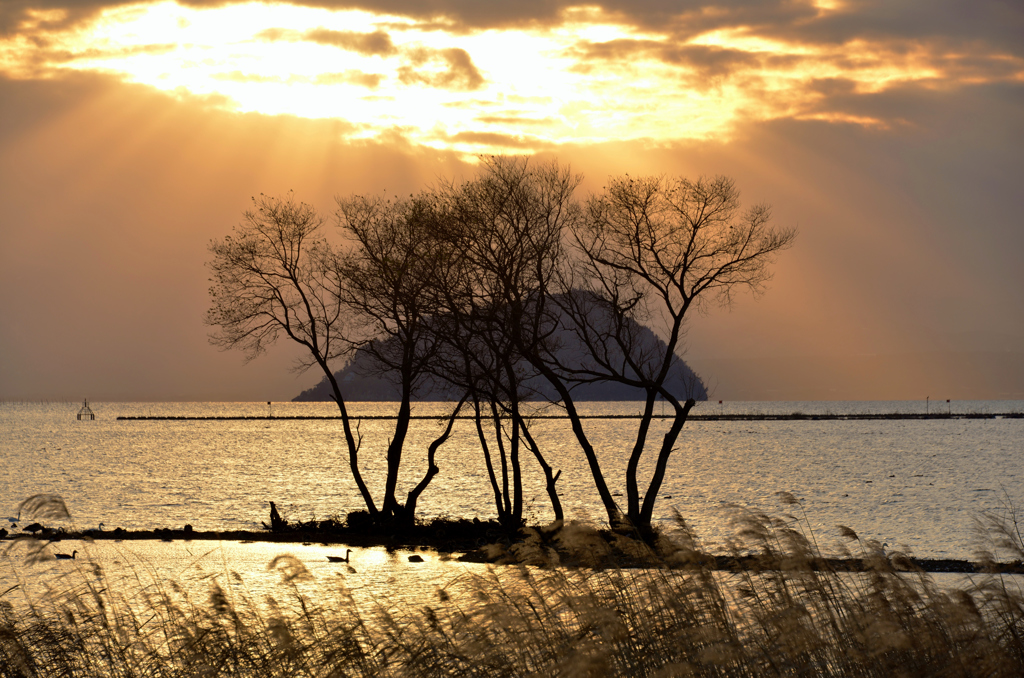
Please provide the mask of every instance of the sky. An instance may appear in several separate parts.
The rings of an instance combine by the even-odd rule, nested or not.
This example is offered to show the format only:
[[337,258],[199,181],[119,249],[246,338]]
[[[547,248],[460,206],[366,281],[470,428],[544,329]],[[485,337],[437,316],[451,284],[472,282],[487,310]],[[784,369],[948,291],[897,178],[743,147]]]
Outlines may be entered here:
[[716,400],[911,400],[1024,399],[1024,5],[1018,0],[723,0],[607,0],[582,4],[560,0],[309,0],[269,4],[215,0],[164,2],[108,0],[5,0],[0,5],[0,400],[289,400],[323,376],[291,370],[297,349],[282,343],[250,363],[208,343],[208,244],[238,225],[254,194],[293,195],[331,216],[336,195],[416,192],[444,180],[473,176],[480,155],[503,153],[554,159],[585,175],[581,199],[615,175],[730,176],[747,204],[769,203],[776,225],[798,229],[796,245],[780,257],[766,293],[690,319],[684,357],[704,378]]

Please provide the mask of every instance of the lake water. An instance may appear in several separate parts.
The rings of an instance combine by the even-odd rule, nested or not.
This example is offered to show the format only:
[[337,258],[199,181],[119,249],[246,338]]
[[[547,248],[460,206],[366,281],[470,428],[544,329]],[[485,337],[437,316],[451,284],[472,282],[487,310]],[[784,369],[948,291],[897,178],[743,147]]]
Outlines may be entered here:
[[[2,403],[0,409],[0,515],[14,517],[20,500],[40,492],[63,496],[76,526],[136,529],[193,525],[196,530],[257,529],[268,517],[268,501],[274,500],[286,518],[321,518],[363,508],[350,474],[339,420],[123,421],[118,416],[333,416],[337,411],[331,403],[143,403],[91,403],[96,421],[76,421],[80,403]],[[683,515],[713,551],[731,535],[731,504],[777,515],[792,511],[775,494],[787,490],[801,499],[808,523],[822,546],[838,542],[837,524],[920,557],[970,558],[979,545],[973,522],[983,513],[1024,506],[1024,419],[952,419],[948,420],[792,421],[688,421],[669,467],[656,510],[658,521],[671,521],[673,509]],[[460,421],[451,440],[437,454],[441,471],[420,500],[420,516],[493,517],[495,512],[482,455],[471,422]],[[567,517],[600,523],[604,512],[566,420],[536,420],[532,428],[551,466],[563,472],[558,485]],[[694,413],[833,414],[945,411],[955,413],[1024,411],[1023,401],[923,402],[700,403]],[[636,420],[586,420],[613,492],[623,492],[623,471]],[[382,492],[385,451],[393,421],[362,421],[364,475],[375,494]],[[426,445],[442,430],[440,421],[417,421],[407,444],[400,497],[423,475]],[[529,456],[523,456],[528,516],[532,524],[552,519],[541,471]],[[589,414],[636,414],[638,403],[589,403],[584,407]],[[393,413],[393,403],[354,403],[353,414],[376,415]],[[444,413],[443,402],[417,405],[415,414]]]

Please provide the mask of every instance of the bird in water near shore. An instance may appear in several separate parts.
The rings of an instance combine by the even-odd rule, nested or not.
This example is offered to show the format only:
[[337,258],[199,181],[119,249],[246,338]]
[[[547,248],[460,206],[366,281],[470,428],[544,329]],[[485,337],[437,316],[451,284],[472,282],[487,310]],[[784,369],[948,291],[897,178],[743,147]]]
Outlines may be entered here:
[[348,563],[352,549],[346,549],[346,554],[344,557],[338,556],[327,556],[328,562],[341,562]]
[[55,553],[55,558],[63,560],[74,559],[76,558],[77,550],[73,550],[71,555],[60,553]]

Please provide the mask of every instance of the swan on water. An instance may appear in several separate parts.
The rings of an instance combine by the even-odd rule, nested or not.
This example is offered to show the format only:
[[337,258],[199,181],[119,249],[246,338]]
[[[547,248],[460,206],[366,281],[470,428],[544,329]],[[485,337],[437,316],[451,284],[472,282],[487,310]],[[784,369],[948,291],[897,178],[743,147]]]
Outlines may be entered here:
[[338,556],[327,556],[328,561],[333,562],[343,562],[348,563],[352,549],[346,549],[346,554],[344,557]]

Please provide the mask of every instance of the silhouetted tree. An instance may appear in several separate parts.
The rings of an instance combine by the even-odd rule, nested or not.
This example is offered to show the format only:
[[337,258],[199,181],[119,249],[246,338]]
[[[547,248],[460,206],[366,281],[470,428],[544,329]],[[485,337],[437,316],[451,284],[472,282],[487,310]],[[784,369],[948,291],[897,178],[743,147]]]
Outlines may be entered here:
[[351,318],[351,312],[339,292],[341,286],[339,253],[320,235],[324,220],[309,204],[295,202],[292,196],[277,198],[261,195],[253,200],[254,208],[244,213],[244,219],[225,239],[210,241],[209,250],[214,258],[207,264],[212,273],[210,293],[211,303],[204,321],[216,329],[210,336],[212,343],[224,349],[240,349],[248,361],[261,354],[283,335],[306,349],[298,359],[298,370],[318,366],[330,383],[334,399],[340,411],[351,471],[361,496],[372,518],[378,519],[378,510],[360,472],[358,460],[360,442],[352,428],[345,401],[330,365],[350,351],[351,343],[343,333]]
[[[310,205],[295,202],[291,196],[282,199],[260,195],[232,235],[209,245],[214,259],[208,263],[213,275],[206,323],[216,328],[210,339],[218,346],[243,350],[248,361],[262,353],[283,334],[306,349],[298,363],[299,369],[320,366],[340,410],[352,475],[374,523],[413,523],[417,500],[439,470],[435,461],[437,448],[447,440],[462,402],[450,415],[447,429],[430,445],[425,476],[412,490],[404,507],[396,499],[397,482],[410,416],[410,399],[433,352],[433,334],[424,331],[424,318],[420,301],[424,281],[429,280],[431,261],[426,249],[423,211],[430,208],[425,201],[388,202],[356,197],[339,201],[339,223],[351,238],[351,248],[344,250],[331,246],[320,233],[325,220]],[[382,371],[395,375],[402,395],[395,431],[388,448],[385,490],[382,505],[379,509],[361,475],[358,456],[362,440],[352,427],[345,399],[330,365],[357,347],[363,347],[376,359]]]
[[[437,337],[430,327],[428,297],[425,291],[433,282],[444,262],[444,249],[434,235],[443,216],[428,193],[406,199],[358,196],[337,199],[339,228],[351,239],[352,247],[340,260],[338,292],[342,302],[350,308],[360,328],[360,346],[372,358],[378,372],[394,380],[399,389],[400,399],[395,428],[386,452],[387,466],[385,489],[381,510],[383,519],[393,518],[405,526],[412,523],[416,500],[439,469],[434,462],[435,445],[428,452],[428,467],[424,477],[411,494],[413,505],[403,507],[396,498],[401,463],[411,417],[411,399],[428,374],[427,367],[437,354]],[[450,428],[437,445],[450,436]]]
[[[534,455],[545,475],[547,492],[557,521],[563,517],[555,483],[558,477],[529,433],[521,404],[533,394],[527,383],[533,372],[521,358],[505,326],[507,318],[500,310],[502,305],[487,289],[489,284],[465,248],[463,204],[453,198],[453,191],[450,186],[445,199],[447,214],[437,236],[448,244],[443,273],[435,276],[430,295],[434,309],[431,326],[443,348],[431,363],[434,373],[457,390],[469,393],[472,399],[476,426],[500,522],[508,529],[518,529],[523,523],[523,487],[520,454],[523,444]],[[485,419],[494,429],[493,439],[484,431]]]
[[[551,305],[551,294],[558,291],[559,269],[565,265],[563,234],[568,225],[582,218],[583,212],[572,196],[582,178],[555,163],[531,164],[526,158],[486,157],[477,177],[461,184],[449,183],[440,192],[450,214],[446,233],[464,265],[459,279],[465,291],[451,303],[451,315],[476,318],[480,328],[472,331],[473,338],[490,337],[492,346],[506,343],[498,369],[509,375],[505,384],[514,385],[511,368],[521,360],[552,382],[569,414],[576,414],[568,387],[541,356],[556,350],[559,310]],[[595,451],[583,433],[578,415],[571,419],[610,519],[620,513],[606,484]],[[509,391],[499,401],[508,403],[514,434],[510,438],[515,463],[523,423],[517,392]],[[555,492],[556,472],[538,456],[556,514],[559,510]],[[528,447],[537,456],[540,450],[527,438]]]
[[[740,290],[760,294],[771,277],[770,265],[794,240],[796,231],[771,227],[770,209],[762,204],[741,211],[738,192],[729,178],[615,178],[583,207],[573,196],[582,178],[556,163],[532,163],[525,158],[486,157],[476,177],[401,200],[357,197],[338,200],[338,220],[352,247],[344,252],[331,247],[318,233],[323,221],[310,206],[261,196],[231,237],[211,243],[213,280],[207,323],[217,328],[212,341],[225,348],[241,348],[250,360],[283,334],[308,349],[299,367],[321,367],[341,411],[352,474],[374,521],[411,523],[418,498],[438,472],[435,451],[450,436],[454,419],[467,399],[471,402],[500,521],[510,529],[521,526],[523,507],[521,449],[524,444],[542,466],[556,519],[562,517],[554,472],[531,435],[521,404],[534,393],[531,380],[546,379],[566,412],[612,526],[651,535],[654,506],[678,438],[694,403],[695,390],[668,385],[678,383],[687,313],[729,303]],[[356,345],[373,357],[377,370],[394,378],[401,395],[395,432],[388,445],[384,502],[379,511],[358,470],[359,438],[353,433],[340,388],[328,365]],[[616,503],[574,400],[573,389],[581,384],[611,382],[639,389],[645,396],[643,413],[625,469],[626,512]],[[402,455],[416,389],[431,375],[464,395],[442,435],[429,447],[426,473],[401,506],[396,497]],[[638,477],[658,398],[672,405],[673,418],[659,445],[650,480],[642,493]],[[495,427],[493,439],[484,432],[485,418]]]
[[[729,178],[631,178],[627,176],[611,179],[603,193],[589,199],[586,219],[575,220],[570,227],[576,254],[572,288],[585,290],[558,297],[583,357],[576,365],[558,364],[559,372],[568,379],[614,381],[643,389],[646,395],[642,417],[626,469],[627,518],[631,526],[645,532],[650,530],[654,506],[671,455],[694,401],[691,393],[674,393],[664,386],[674,366],[678,365],[687,314],[693,307],[702,310],[713,304],[728,305],[741,289],[760,294],[771,277],[770,267],[778,253],[792,245],[796,231],[770,227],[771,214],[768,205],[756,205],[741,212],[738,192]],[[660,444],[652,476],[644,493],[640,492],[637,476],[658,397],[670,402],[675,417]],[[645,340],[640,325],[653,325],[664,332],[664,344]]]
[[[770,210],[762,204],[740,213],[738,193],[729,179],[612,179],[604,193],[591,199],[584,211],[572,196],[581,178],[555,163],[532,165],[526,158],[487,158],[475,180],[447,187],[445,198],[454,214],[450,233],[465,254],[474,303],[487,306],[497,328],[506,334],[517,353],[551,384],[565,409],[613,528],[650,532],[654,505],[679,434],[694,403],[693,393],[674,393],[665,386],[674,369],[679,371],[685,316],[690,309],[728,303],[740,288],[759,293],[770,278],[769,267],[777,253],[793,244],[794,231],[769,227]],[[642,389],[646,403],[625,471],[627,506],[623,514],[608,487],[600,461],[582,423],[572,392],[576,384],[611,381]],[[661,443],[646,491],[640,494],[638,472],[659,397],[673,405],[673,420]],[[664,333],[664,343],[656,341],[642,326],[653,324]]]

